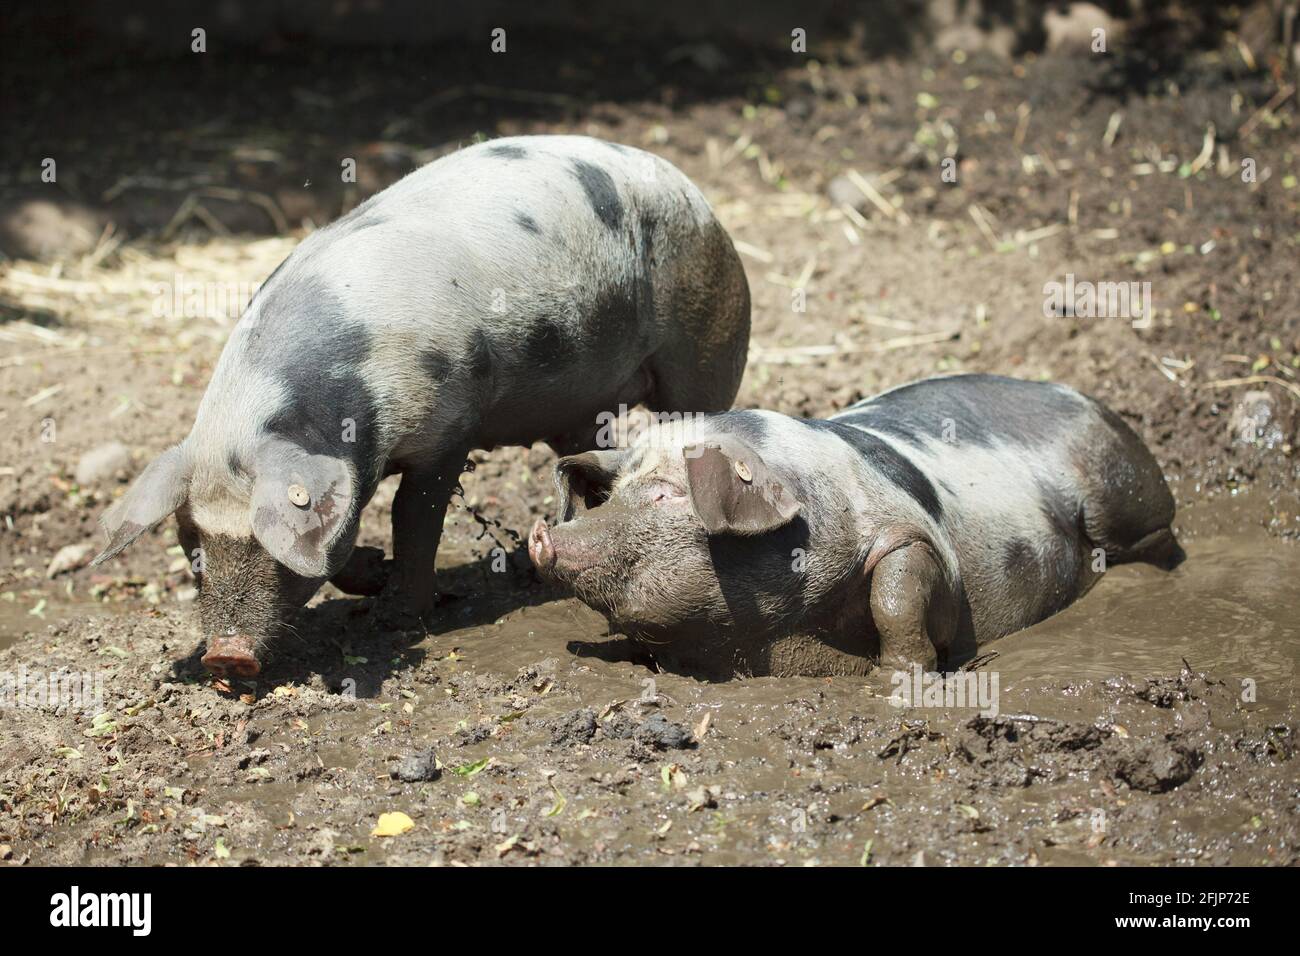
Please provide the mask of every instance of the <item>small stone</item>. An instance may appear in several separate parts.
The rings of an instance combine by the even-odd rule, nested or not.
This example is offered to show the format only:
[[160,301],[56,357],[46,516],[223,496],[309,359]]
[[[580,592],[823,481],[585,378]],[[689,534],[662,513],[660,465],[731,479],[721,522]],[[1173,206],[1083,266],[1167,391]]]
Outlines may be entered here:
[[190,584],[177,589],[175,592],[175,597],[178,602],[185,603],[194,601],[198,596],[198,589]]
[[405,782],[417,782],[437,780],[441,775],[435,751],[430,749],[410,754],[403,759],[391,775]]
[[94,542],[83,542],[83,543],[67,545],[56,552],[47,569],[46,576],[50,580],[60,574],[82,568],[90,562],[96,552],[96,546]]
[[1201,760],[1200,754],[1179,744],[1162,741],[1144,741],[1132,747],[1131,751],[1121,754],[1115,764],[1115,774],[1133,789],[1151,793],[1162,793],[1173,789],[1190,779]]
[[837,207],[846,205],[859,212],[865,210],[868,200],[864,193],[846,176],[837,176],[828,184],[827,195],[833,205]]
[[43,196],[31,195],[12,200],[0,201],[0,248],[13,258],[52,261],[83,256],[93,251],[110,218],[104,211],[62,196]]
[[85,487],[127,477],[131,463],[130,451],[121,442],[111,442],[99,446],[84,454],[79,460],[75,474],[76,483],[80,486]]
[[809,99],[800,97],[794,97],[787,101],[785,105],[785,110],[788,117],[795,120],[803,120],[811,116],[815,109],[815,105],[813,101]]
[[1273,397],[1269,392],[1261,390],[1251,390],[1243,393],[1230,416],[1229,428],[1235,442],[1247,445],[1259,445],[1271,449],[1286,439],[1279,422]]
[[7,844],[0,844],[0,860],[9,860],[12,856],[12,847]]

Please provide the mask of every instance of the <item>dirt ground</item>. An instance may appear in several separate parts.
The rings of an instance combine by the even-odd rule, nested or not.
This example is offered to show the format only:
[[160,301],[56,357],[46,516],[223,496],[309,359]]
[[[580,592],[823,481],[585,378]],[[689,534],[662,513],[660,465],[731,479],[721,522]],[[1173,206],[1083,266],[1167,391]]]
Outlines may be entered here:
[[[1175,74],[1130,76],[1102,57],[749,63],[718,76],[690,49],[651,82],[631,63],[625,87],[584,94],[607,61],[553,70],[553,91],[522,97],[513,85],[438,93],[398,58],[388,71],[280,64],[270,93],[259,70],[211,68],[190,85],[161,83],[162,64],[86,82],[62,122],[44,125],[38,97],[8,124],[62,163],[82,196],[101,197],[144,169],[167,187],[124,186],[135,231],[59,265],[11,260],[0,271],[0,672],[38,677],[60,669],[102,677],[103,705],[0,708],[0,861],[17,864],[731,863],[754,864],[1300,863],[1300,776],[1295,769],[1300,505],[1295,451],[1300,393],[1300,164],[1294,98],[1264,110],[1278,83],[1230,53],[1202,55]],[[426,634],[390,630],[378,605],[326,589],[297,618],[257,683],[216,683],[203,672],[191,581],[170,520],[106,567],[45,576],[56,551],[98,538],[94,518],[152,456],[184,436],[235,314],[185,315],[157,306],[187,282],[260,282],[306,232],[359,196],[325,187],[355,143],[368,143],[375,186],[478,135],[582,132],[654,149],[700,183],[742,252],[754,299],[753,350],[738,404],[818,417],[903,380],[967,369],[1062,381],[1105,400],[1150,444],[1178,500],[1189,562],[1173,574],[1122,567],[1058,619],[1000,641],[973,673],[1002,675],[998,716],[959,707],[893,708],[887,678],[700,682],[657,671],[583,606],[545,589],[529,570],[519,542],[536,515],[554,516],[546,446],[479,453],[450,514],[439,558],[444,622]],[[1140,320],[1044,315],[1045,283],[1149,281],[1155,313]],[[198,169],[275,200],[289,235],[238,232],[264,206],[207,197],[178,216]],[[81,487],[74,476],[83,453],[115,439],[132,453],[121,474]],[[360,543],[385,545],[393,486],[386,482],[366,513]],[[388,812],[409,817],[392,837],[374,834]],[[158,89],[148,104],[124,105],[124,89]],[[511,554],[503,573],[492,568],[496,546]],[[178,131],[158,136],[159,115]]]

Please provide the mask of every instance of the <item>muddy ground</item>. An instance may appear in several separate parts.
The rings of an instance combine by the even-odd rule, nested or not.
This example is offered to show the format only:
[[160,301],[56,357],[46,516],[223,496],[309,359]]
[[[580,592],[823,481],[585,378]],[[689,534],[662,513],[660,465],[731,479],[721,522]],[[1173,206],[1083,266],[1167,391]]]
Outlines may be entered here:
[[[439,88],[407,53],[355,64],[269,60],[175,81],[176,65],[155,63],[81,79],[54,123],[35,93],[12,122],[32,156],[59,155],[79,197],[101,199],[142,170],[164,183],[117,212],[128,226],[60,265],[10,260],[0,270],[0,672],[35,680],[59,669],[102,677],[103,701],[87,708],[40,704],[0,709],[0,861],[18,864],[731,863],[1286,864],[1300,862],[1300,784],[1296,761],[1300,505],[1295,454],[1300,343],[1300,165],[1294,98],[1263,110],[1279,83],[1232,51],[1199,55],[1172,73],[1129,72],[1120,59],[932,57],[906,63],[733,57],[720,73],[707,53],[661,50],[624,62],[613,49],[548,70],[545,96],[508,75],[491,88]],[[997,717],[960,707],[893,708],[889,678],[699,682],[658,670],[582,606],[539,585],[517,545],[535,516],[554,514],[546,446],[479,453],[449,516],[440,557],[443,621],[427,633],[391,631],[380,606],[326,589],[297,618],[257,683],[216,683],[203,672],[192,585],[170,521],[106,567],[45,576],[55,552],[96,538],[95,517],[153,455],[185,434],[234,315],[173,315],[156,304],[183,282],[261,281],[305,232],[359,196],[325,187],[357,142],[401,170],[483,134],[584,132],[655,149],[700,183],[742,251],[754,298],[753,352],[738,405],[820,416],[885,387],[928,374],[972,369],[1066,382],[1109,402],[1150,444],[1176,495],[1189,562],[1171,574],[1124,566],[1060,616],[993,645],[974,673],[1000,679]],[[1044,283],[1075,280],[1150,282],[1155,314],[1142,319],[1044,316]],[[184,211],[195,173],[274,197],[289,233],[268,238],[247,207],[206,196]],[[112,439],[126,443],[130,464],[83,487],[74,477],[82,455]],[[384,545],[393,486],[386,483],[366,513],[361,542]],[[394,836],[373,835],[382,815],[399,811],[413,826]],[[864,176],[882,202],[869,201],[848,172]],[[148,106],[123,94],[150,88]]]

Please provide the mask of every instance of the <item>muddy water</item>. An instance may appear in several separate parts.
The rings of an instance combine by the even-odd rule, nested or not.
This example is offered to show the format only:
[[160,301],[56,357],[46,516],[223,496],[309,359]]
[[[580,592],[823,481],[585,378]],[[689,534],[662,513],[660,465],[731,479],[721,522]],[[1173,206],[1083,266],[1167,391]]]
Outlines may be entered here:
[[[597,709],[651,692],[664,696],[671,716],[693,723],[709,711],[714,735],[704,753],[720,762],[688,764],[693,780],[714,781],[740,798],[722,801],[717,826],[751,835],[714,840],[701,819],[665,812],[655,796],[641,798],[646,830],[676,818],[714,864],[750,863],[766,859],[856,863],[868,840],[882,859],[957,862],[1129,863],[1267,860],[1254,849],[1269,840],[1241,834],[1257,812],[1249,797],[1235,792],[1198,797],[1190,787],[1158,814],[1149,814],[1141,800],[1107,804],[1094,785],[1108,773],[1096,757],[1071,765],[1072,743],[1034,755],[1028,736],[993,759],[994,771],[975,773],[950,756],[972,711],[912,711],[907,718],[928,728],[911,756],[886,757],[899,711],[889,704],[890,675],[829,680],[762,678],[711,685],[649,669],[620,638],[606,636],[603,619],[571,599],[524,608],[489,626],[448,631],[428,639],[439,655],[456,649],[476,671],[511,675],[543,658],[584,662],[567,676],[583,703]],[[1300,658],[1300,548],[1264,533],[1251,502],[1229,500],[1189,508],[1180,530],[1189,559],[1171,574],[1146,566],[1115,567],[1086,597],[1060,615],[986,647],[994,656],[978,669],[999,675],[1001,714],[1067,722],[1073,733],[1096,724],[1124,725],[1135,741],[1154,740],[1203,720],[1204,712],[1174,712],[1134,705],[1125,694],[1099,692],[1098,683],[1124,673],[1139,679],[1180,673],[1186,663],[1225,684],[1214,712],[1218,726],[1231,736],[1265,724],[1293,720]],[[623,830],[563,829],[566,844],[596,856],[606,840],[617,840],[619,859],[642,854],[648,841],[632,816]],[[547,765],[559,755],[547,747],[547,704],[533,711],[543,722],[519,729],[509,748],[487,741],[465,757],[539,753]],[[1024,761],[1056,781],[1054,788],[1004,786],[1000,775]],[[850,823],[820,827],[814,842],[788,836],[802,813]],[[969,832],[952,822],[954,805],[981,814]],[[1258,792],[1269,785],[1245,764],[1236,772]],[[608,810],[601,798],[582,793],[583,806]],[[1099,818],[1108,829],[1102,837],[1093,829]],[[864,811],[885,799],[890,809]]]
[[25,633],[43,634],[48,626],[84,617],[97,617],[114,613],[124,613],[125,609],[90,600],[68,600],[56,595],[42,601],[38,598],[23,595],[14,601],[0,600],[0,650],[18,641]]
[[[1113,568],[1086,597],[1055,617],[983,648],[997,655],[985,666],[1000,672],[1003,690],[1048,680],[1090,680],[1118,674],[1173,673],[1186,661],[1195,669],[1257,683],[1259,708],[1281,707],[1284,698],[1293,701],[1300,664],[1300,547],[1262,532],[1260,509],[1246,496],[1197,503],[1182,510],[1177,527],[1189,559],[1172,573],[1139,564]],[[626,641],[606,636],[605,620],[573,599],[520,609],[491,625],[447,629],[429,639],[435,649],[470,648],[476,666],[508,674],[542,657],[592,656],[624,662],[623,668],[592,667],[589,676],[620,674],[619,686],[599,689],[625,692],[624,679],[653,676]],[[77,618],[138,612],[138,608],[87,601],[62,601],[53,595],[35,615],[36,600],[0,601],[0,649],[14,643],[25,633],[41,634],[48,625]],[[788,681],[753,680],[741,684],[791,689]]]
[[1188,560],[1169,574],[1147,566],[1124,566],[1111,570],[1089,595],[1057,616],[988,647],[999,655],[987,665],[1000,672],[1005,690],[1023,682],[1100,679],[1117,673],[1138,674],[1175,673],[1185,660],[1194,670],[1211,672],[1230,682],[1255,681],[1258,708],[1278,714],[1295,702],[1300,645],[1300,548],[1253,530],[1193,536],[1187,544]]
[[[1260,709],[1279,708],[1294,696],[1300,662],[1300,547],[1265,533],[1259,526],[1257,511],[1249,500],[1224,499],[1187,509],[1177,528],[1189,558],[1171,573],[1141,564],[1113,567],[1087,596],[1051,619],[982,648],[997,655],[985,667],[999,671],[1003,689],[1052,680],[1084,681],[1120,674],[1175,673],[1187,662],[1196,670],[1212,671],[1223,679],[1255,681]],[[574,600],[523,609],[490,627],[452,630],[433,639],[436,643],[470,648],[478,666],[510,672],[542,656],[594,653],[607,646],[615,659],[631,659],[620,639],[606,637],[604,620]],[[732,684],[773,685],[788,697],[788,680],[736,682]]]

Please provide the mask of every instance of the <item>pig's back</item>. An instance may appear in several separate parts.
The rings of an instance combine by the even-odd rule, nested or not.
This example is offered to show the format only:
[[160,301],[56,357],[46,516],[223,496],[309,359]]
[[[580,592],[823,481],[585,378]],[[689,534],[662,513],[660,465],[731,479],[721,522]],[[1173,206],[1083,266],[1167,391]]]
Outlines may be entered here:
[[923,445],[930,436],[950,444],[1039,446],[1057,439],[1079,414],[1087,412],[1092,400],[1065,386],[984,374],[964,374],[907,383],[862,401],[835,415],[832,419],[889,434],[913,445]]
[[[488,141],[456,151],[413,172],[358,207],[338,223],[353,217],[405,215],[437,223],[439,229],[462,225],[468,228],[458,238],[492,250],[496,226],[533,232],[526,219],[538,228],[535,234],[561,241],[580,237],[597,238],[633,226],[638,218],[671,212],[675,218],[689,211],[691,223],[698,226],[713,220],[712,211],[699,189],[671,163],[645,150],[583,136],[519,136]],[[493,230],[485,237],[479,230]]]
[[542,136],[499,139],[460,150],[414,172],[305,241],[299,249],[312,257],[314,271],[329,277],[346,277],[349,291],[391,307],[385,321],[421,325],[427,320],[429,303],[436,300],[450,323],[457,316],[505,316],[495,324],[506,326],[522,305],[569,298],[580,306],[600,290],[635,282],[648,240],[663,251],[686,246],[716,222],[704,196],[675,166],[647,152],[584,137]]
[[729,243],[700,191],[670,163],[643,151],[584,137],[511,137],[465,148],[416,171],[304,240],[261,288],[228,344],[209,391],[211,410],[206,423],[218,429],[231,395],[253,381],[265,415],[287,419],[289,428],[329,431],[343,410],[376,437],[375,449],[390,448],[427,425],[437,400],[437,416],[486,431],[485,444],[528,441],[588,422],[673,331],[675,311],[662,279],[673,276],[670,258],[712,261],[705,248]]

